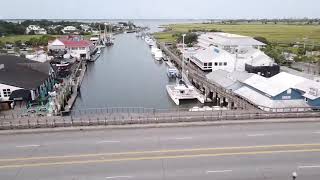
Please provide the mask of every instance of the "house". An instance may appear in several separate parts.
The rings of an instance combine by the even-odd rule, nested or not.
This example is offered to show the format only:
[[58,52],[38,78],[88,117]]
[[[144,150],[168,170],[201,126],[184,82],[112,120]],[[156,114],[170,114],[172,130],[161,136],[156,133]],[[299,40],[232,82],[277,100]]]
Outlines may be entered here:
[[55,74],[50,64],[48,63],[41,63],[33,61],[28,59],[15,56],[1,55],[0,58],[0,104],[10,104],[13,102],[24,102],[28,103],[34,101],[39,101],[43,102],[47,100],[48,96],[48,92],[52,90],[54,83]]
[[39,27],[41,26],[33,25],[29,25],[26,29],[26,34],[31,34],[32,32],[37,35],[46,35],[47,33],[47,31],[43,28]]
[[48,50],[51,51],[65,51],[72,56],[77,58],[80,59],[90,59],[91,52],[93,48],[94,48],[92,43],[89,41],[81,39],[81,37],[77,36],[67,36],[65,37],[59,38],[53,41],[48,43]]
[[62,31],[64,34],[73,34],[77,32],[78,30],[76,27],[72,26],[67,26],[63,28]]
[[81,24],[80,26],[83,31],[86,32],[90,32],[92,28],[88,25],[84,24]]

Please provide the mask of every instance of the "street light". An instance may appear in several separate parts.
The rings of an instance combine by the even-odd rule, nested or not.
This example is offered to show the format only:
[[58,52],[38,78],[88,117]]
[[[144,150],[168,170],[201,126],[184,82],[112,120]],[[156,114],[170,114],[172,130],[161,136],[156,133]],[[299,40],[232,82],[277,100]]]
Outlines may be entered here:
[[185,38],[186,34],[182,34],[182,39],[183,37],[182,41],[183,39],[183,44],[182,57],[182,71],[181,78],[183,76],[184,64],[184,58],[185,44]]

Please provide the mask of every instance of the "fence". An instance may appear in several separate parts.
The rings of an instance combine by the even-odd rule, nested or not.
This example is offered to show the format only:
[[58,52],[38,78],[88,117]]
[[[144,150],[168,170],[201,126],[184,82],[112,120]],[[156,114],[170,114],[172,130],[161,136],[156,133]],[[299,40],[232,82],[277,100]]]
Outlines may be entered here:
[[13,129],[43,128],[66,127],[96,126],[122,125],[137,124],[147,124],[168,123],[191,122],[233,120],[270,119],[289,118],[320,118],[320,112],[302,112],[304,113],[294,112],[270,113],[259,111],[236,111],[224,110],[214,111],[216,110],[208,111],[186,111],[186,109],[171,109],[163,110],[148,108],[101,108],[99,109],[89,109],[77,111],[72,111],[69,116],[36,117],[26,117],[6,119],[0,119],[0,130]]

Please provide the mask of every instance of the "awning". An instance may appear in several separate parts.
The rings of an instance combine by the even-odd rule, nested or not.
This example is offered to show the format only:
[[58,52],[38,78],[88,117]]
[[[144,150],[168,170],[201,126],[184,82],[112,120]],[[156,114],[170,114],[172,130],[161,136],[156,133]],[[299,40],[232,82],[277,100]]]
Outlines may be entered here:
[[9,98],[9,100],[19,100],[30,101],[31,99],[31,94],[30,90],[20,89],[18,90],[16,90],[12,92]]

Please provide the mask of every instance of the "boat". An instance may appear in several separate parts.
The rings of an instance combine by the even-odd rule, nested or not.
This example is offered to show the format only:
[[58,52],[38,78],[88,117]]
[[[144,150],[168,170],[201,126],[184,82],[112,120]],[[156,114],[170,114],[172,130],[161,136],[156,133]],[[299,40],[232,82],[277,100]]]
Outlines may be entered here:
[[89,58],[88,61],[90,62],[94,62],[99,58],[101,54],[97,52],[95,55],[91,56],[90,60]]
[[155,46],[152,46],[151,49],[151,54],[154,55],[159,51],[162,51],[160,49]]
[[167,85],[166,88],[167,92],[176,105],[180,105],[180,100],[194,99],[198,99],[199,101],[203,103],[202,99],[200,95],[193,86],[190,86],[186,84],[181,80],[175,85]]
[[156,60],[159,61],[161,61],[163,58],[163,54],[161,50],[159,48],[155,53],[154,55]]
[[174,78],[178,77],[179,72],[177,68],[173,67],[167,67],[167,74],[169,78]]

